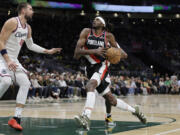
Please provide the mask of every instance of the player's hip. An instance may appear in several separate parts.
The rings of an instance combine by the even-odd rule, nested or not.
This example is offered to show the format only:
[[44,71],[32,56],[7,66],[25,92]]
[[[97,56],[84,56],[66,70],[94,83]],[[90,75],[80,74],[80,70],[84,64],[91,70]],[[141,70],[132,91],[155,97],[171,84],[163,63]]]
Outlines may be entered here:
[[90,79],[95,72],[100,73],[98,74],[102,74],[109,73],[108,69],[109,65],[108,66],[105,62],[101,62],[103,63],[91,64],[87,65],[85,69],[87,70],[85,70],[86,72],[86,76]]
[[108,67],[104,64],[97,64],[99,65],[95,65],[92,67],[87,67],[86,70],[87,77],[91,80],[94,79],[92,80],[96,80],[98,85],[97,85],[96,89],[98,92],[99,93],[103,95],[107,93],[107,91],[108,93],[110,89],[109,87],[111,83],[109,74],[108,69]]
[[14,72],[9,70],[8,67],[8,66],[5,61],[1,60],[0,61],[0,75],[1,77],[6,76],[10,76],[10,77],[14,75],[15,72],[20,72],[28,73],[27,72],[27,70],[20,64],[18,60],[13,61],[17,64],[17,68],[16,71]]

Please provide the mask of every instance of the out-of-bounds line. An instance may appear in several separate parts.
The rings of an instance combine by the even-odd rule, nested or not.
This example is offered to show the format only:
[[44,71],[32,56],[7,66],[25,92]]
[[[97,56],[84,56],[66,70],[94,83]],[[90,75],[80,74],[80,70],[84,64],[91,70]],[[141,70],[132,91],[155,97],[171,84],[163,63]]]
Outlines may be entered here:
[[162,132],[154,135],[163,135],[175,132],[180,131],[180,128],[172,130],[171,130],[164,132]]

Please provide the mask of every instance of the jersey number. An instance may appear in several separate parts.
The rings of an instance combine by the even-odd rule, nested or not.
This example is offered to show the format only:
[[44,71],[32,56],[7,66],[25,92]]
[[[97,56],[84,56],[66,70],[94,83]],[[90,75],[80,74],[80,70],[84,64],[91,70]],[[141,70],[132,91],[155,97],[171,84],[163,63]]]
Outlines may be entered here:
[[22,46],[24,42],[24,41],[25,40],[21,39],[20,43],[19,43],[21,47],[22,47]]

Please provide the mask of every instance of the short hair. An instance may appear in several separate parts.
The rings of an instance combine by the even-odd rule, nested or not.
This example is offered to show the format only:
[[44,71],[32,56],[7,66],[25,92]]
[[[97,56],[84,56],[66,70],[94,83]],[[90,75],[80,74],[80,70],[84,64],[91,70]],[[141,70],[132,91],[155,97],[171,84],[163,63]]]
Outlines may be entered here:
[[17,8],[18,15],[19,14],[20,14],[23,8],[27,8],[28,5],[31,5],[27,2],[23,2],[19,3],[19,4]]

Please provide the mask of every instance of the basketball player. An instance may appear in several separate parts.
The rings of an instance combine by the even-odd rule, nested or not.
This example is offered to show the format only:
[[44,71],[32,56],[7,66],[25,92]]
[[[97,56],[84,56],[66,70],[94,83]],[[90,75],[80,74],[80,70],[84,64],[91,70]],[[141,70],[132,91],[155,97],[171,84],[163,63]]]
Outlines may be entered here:
[[[116,123],[112,120],[111,109],[112,107],[108,100],[105,99],[106,112],[106,116],[105,119],[106,125],[112,128],[112,127],[116,126]],[[122,55],[121,53],[121,59],[124,59],[128,57],[127,53],[122,49],[121,50]],[[117,42],[116,45],[117,43],[117,48],[121,48]],[[106,31],[110,32],[109,29],[106,29]],[[109,46],[110,46],[109,42],[108,45]]]
[[91,113],[94,107],[95,101],[95,90],[97,90],[110,104],[111,105],[123,110],[129,111],[130,112],[137,117],[138,117],[141,122],[145,124],[146,123],[146,119],[137,106],[134,108],[129,105],[123,101],[114,97],[111,92],[109,86],[111,82],[110,79],[108,72],[108,67],[110,64],[105,58],[106,51],[108,47],[107,45],[108,41],[112,47],[116,47],[117,49],[117,43],[113,34],[104,30],[106,26],[105,20],[101,17],[96,17],[93,22],[92,27],[92,29],[88,28],[84,28],[81,33],[75,49],[75,53],[74,56],[77,60],[78,59],[82,56],[84,56],[87,60],[87,75],[90,80],[89,81],[86,86],[87,94],[87,96],[85,106],[82,115],[76,116],[75,115],[75,119],[79,124],[80,126],[87,130],[91,129],[90,128],[90,121]]
[[8,125],[17,130],[23,130],[22,126],[20,124],[21,118],[21,114],[25,104],[27,97],[28,91],[30,86],[30,82],[26,73],[28,72],[22,67],[17,58],[22,46],[25,40],[27,46],[29,49],[38,53],[51,54],[53,54],[61,51],[61,48],[54,48],[49,50],[41,47],[33,42],[33,40],[31,36],[31,26],[27,24],[27,21],[32,19],[33,14],[33,10],[31,5],[28,3],[20,3],[17,8],[18,12],[18,17],[14,17],[7,20],[4,25],[0,34],[0,87],[0,99],[9,87],[11,83],[12,80],[18,84],[19,86],[19,90],[16,99],[16,104],[15,113],[14,117],[10,120],[8,121]]

